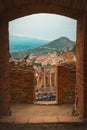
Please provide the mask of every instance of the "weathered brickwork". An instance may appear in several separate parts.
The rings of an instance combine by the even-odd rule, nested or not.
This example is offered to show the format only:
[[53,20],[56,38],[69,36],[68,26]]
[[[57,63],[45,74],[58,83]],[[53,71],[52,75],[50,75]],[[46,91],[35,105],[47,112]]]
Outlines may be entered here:
[[58,104],[65,103],[74,103],[75,99],[75,94],[76,80],[76,71],[75,66],[72,66],[69,64],[66,65],[58,66],[58,70],[57,68],[58,72],[57,71],[58,78],[57,82],[58,94]]
[[[67,16],[73,18],[77,19],[77,51],[76,55],[77,55],[76,74],[76,97],[76,102],[77,102],[76,106],[78,110],[83,118],[87,118],[87,76],[87,1],[85,0],[84,1],[78,0],[50,0],[50,3],[48,2],[49,0],[44,0],[44,2],[41,1],[43,0],[30,0],[24,1],[26,0],[20,1],[13,1],[11,0],[2,2],[1,0],[0,1],[0,115],[7,114],[9,110],[10,103],[9,84],[9,58],[8,39],[8,21],[9,21],[19,17],[35,13],[40,13],[44,12],[45,13],[53,13]],[[3,19],[7,20],[7,21],[3,21]]]
[[[50,0],[51,1],[47,0],[25,0],[21,1],[23,0],[19,1],[13,0],[14,1],[9,0],[9,4],[6,0],[4,3],[5,3],[5,10],[3,10],[4,8],[2,9],[3,13],[1,14],[0,14],[3,18],[8,20],[9,21],[13,20],[14,19],[28,15],[35,13],[52,13],[61,15],[65,15],[65,16],[77,19],[79,17],[79,13],[82,14],[82,11],[83,10],[87,9],[86,8],[86,3],[87,5],[86,1],[79,1],[79,5],[77,1],[77,0]],[[3,7],[2,5],[1,7]],[[83,9],[81,10],[79,9]]]
[[9,84],[9,61],[8,63],[9,59],[9,55],[8,51],[9,53],[8,44],[8,23],[4,21],[0,21],[0,115],[3,114],[9,114],[10,100],[10,96],[9,91],[10,93],[9,89],[10,91]]
[[77,69],[76,78],[77,84],[76,89],[77,87],[76,92],[76,106],[78,110],[78,113],[82,116],[86,118],[87,118],[87,23],[86,25],[87,21],[87,13],[85,12],[82,16],[81,14],[81,18],[78,19],[77,26],[77,49],[76,47],[77,51]]
[[10,79],[11,95],[11,102],[14,103],[33,103],[34,101],[35,95],[34,97],[35,93],[35,90],[34,85],[35,87],[34,82],[35,78],[34,77],[34,70],[32,66],[28,66],[25,62],[21,61],[23,62],[16,61],[12,61],[11,63],[10,61]]

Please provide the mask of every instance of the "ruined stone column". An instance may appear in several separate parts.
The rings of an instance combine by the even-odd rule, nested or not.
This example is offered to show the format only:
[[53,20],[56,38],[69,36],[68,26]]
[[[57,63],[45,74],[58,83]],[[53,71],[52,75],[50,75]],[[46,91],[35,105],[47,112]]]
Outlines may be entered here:
[[53,75],[53,82],[54,86],[53,87],[57,86],[56,85],[56,72],[54,70]]
[[45,73],[46,69],[45,71],[45,65],[44,67],[44,88],[46,88],[46,78]]
[[0,116],[3,115],[7,115],[9,113],[10,103],[10,93],[9,78],[9,46],[8,42],[9,44],[8,37],[8,22],[1,20],[0,21]]
[[76,106],[80,115],[83,117],[81,118],[87,118],[87,12],[83,12],[83,15],[80,15],[80,17],[77,22],[77,42],[76,55],[77,59],[76,70],[76,84],[77,82],[76,87]]
[[52,87],[51,76],[51,71],[50,74],[50,87]]
[[58,66],[56,66],[56,73],[55,71],[56,75],[56,103],[59,104],[59,95],[58,92],[59,94],[58,87],[58,77],[59,79],[58,74]]
[[54,84],[56,87],[56,70],[55,73],[55,84]]

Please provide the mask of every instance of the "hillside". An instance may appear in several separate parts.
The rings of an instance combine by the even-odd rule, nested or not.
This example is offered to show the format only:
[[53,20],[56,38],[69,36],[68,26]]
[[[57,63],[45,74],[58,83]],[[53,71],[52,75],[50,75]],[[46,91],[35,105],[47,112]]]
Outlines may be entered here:
[[60,38],[48,43],[49,44],[46,44],[40,47],[38,47],[34,49],[29,50],[21,52],[13,53],[11,53],[11,58],[13,59],[14,58],[18,59],[22,59],[26,56],[32,54],[36,55],[34,56],[38,55],[36,56],[41,55],[45,55],[45,54],[57,51],[64,50],[72,46],[72,48],[75,44],[76,43],[72,41],[65,37],[62,37]]
[[53,48],[61,50],[70,46],[76,43],[72,41],[65,37],[61,37],[61,38],[55,40],[45,45],[44,44],[44,49],[45,47],[50,48],[48,47]]

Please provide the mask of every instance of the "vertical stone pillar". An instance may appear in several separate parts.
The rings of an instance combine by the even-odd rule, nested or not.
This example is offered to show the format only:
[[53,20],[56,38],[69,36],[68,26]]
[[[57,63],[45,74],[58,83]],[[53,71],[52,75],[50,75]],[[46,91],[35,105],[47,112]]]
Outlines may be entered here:
[[51,75],[51,71],[50,74],[50,87],[52,87]]
[[0,116],[3,115],[7,114],[5,115],[7,115],[9,111],[10,101],[10,94],[9,79],[9,46],[8,42],[9,44],[8,39],[8,22],[2,20],[1,22],[0,20]]
[[55,70],[52,74],[53,82],[53,87],[57,86],[56,85],[56,73]]
[[59,93],[58,86],[58,66],[56,66],[56,103],[59,104],[59,96],[58,91]]
[[46,88],[46,77],[45,72],[46,70],[44,65],[44,88]]
[[79,112],[83,118],[87,118],[87,12],[84,12],[83,15],[81,15],[77,22],[77,43],[76,52],[77,58],[76,73],[76,90],[77,88],[76,93],[76,106]]
[[57,80],[56,75],[56,71],[55,73],[55,81],[54,86],[56,86],[56,78]]

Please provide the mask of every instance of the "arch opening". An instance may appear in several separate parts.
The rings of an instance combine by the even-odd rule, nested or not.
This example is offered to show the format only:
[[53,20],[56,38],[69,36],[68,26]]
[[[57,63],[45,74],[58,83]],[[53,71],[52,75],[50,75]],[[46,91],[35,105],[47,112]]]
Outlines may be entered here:
[[[55,61],[57,61],[58,59],[55,58],[57,54],[57,57],[59,57],[59,64],[60,65],[63,61],[64,60],[66,59],[67,62],[69,59],[69,62],[73,61],[71,60],[72,58],[75,63],[76,57],[75,59],[75,55],[73,55],[70,51],[69,45],[68,47],[65,47],[68,49],[63,48],[65,49],[63,50],[59,49],[61,50],[56,50],[56,54],[55,53],[55,51],[54,51],[50,53],[54,53],[55,62],[53,63],[51,64],[53,64],[56,62],[56,64],[55,65],[56,69],[57,67],[58,66],[58,62]],[[45,78],[46,85],[47,89],[50,83],[52,87],[53,86],[55,86],[52,84],[55,84],[56,85],[56,89],[59,89],[57,88],[58,86],[57,80],[59,79],[56,79],[57,76],[58,78],[57,74],[58,76],[57,68],[56,70],[57,71],[55,71],[51,73],[49,73],[51,75],[49,77],[48,74],[47,75]],[[50,71],[49,69],[52,61],[50,61],[48,64],[48,62],[50,59],[46,62],[47,66],[46,64],[47,67],[45,68],[45,73],[47,73],[46,71],[47,68],[47,71],[49,70],[49,71],[50,72],[51,70],[50,68]],[[29,61],[29,57],[30,59],[29,55],[24,55],[23,54],[21,55],[25,57],[23,57],[25,63],[28,63]],[[40,61],[39,63],[34,61],[36,60],[34,59],[33,63],[32,61],[33,65],[35,64],[40,67],[41,64],[41,67],[43,63],[44,65],[44,62]],[[56,103],[58,103],[59,102],[57,98],[59,96],[57,92],[60,90],[57,90],[53,93],[56,93]],[[61,36],[61,41],[65,42],[67,38]],[[36,73],[35,76],[36,74],[36,78],[39,72],[39,77],[40,75],[39,70],[38,73],[37,72],[35,69]],[[24,37],[24,35],[22,34],[20,35],[18,34],[14,36],[16,36],[18,35],[19,36]],[[37,55],[30,55],[31,57],[35,58],[35,56]],[[49,57],[52,55],[50,54],[49,53],[47,57]],[[50,82],[48,85],[48,78],[49,78],[49,82]],[[37,58],[39,59],[41,57],[38,56]],[[41,85],[40,84],[40,80],[39,83],[40,87]],[[13,35],[16,33],[12,33]],[[46,57],[42,60],[44,61],[44,60]],[[34,92],[35,94],[35,90],[34,88]],[[59,80],[63,81],[62,79]],[[47,93],[46,91],[44,94]],[[67,42],[71,42],[69,41],[67,41]],[[70,54],[68,54],[69,51]],[[44,77],[41,78],[44,79]],[[52,89],[51,87],[51,92],[52,90]],[[62,103],[61,100],[60,103]],[[37,21],[36,24],[37,26]],[[17,56],[16,59],[17,61]],[[53,58],[52,56],[51,59]],[[75,99],[75,94],[74,97]],[[67,44],[66,42],[65,44]],[[15,54],[14,52],[13,54]],[[64,55],[64,59],[63,57]],[[65,87],[64,89],[66,89]],[[15,27],[14,28],[15,30]],[[49,51],[49,48],[48,49]],[[53,80],[53,83],[52,82]],[[74,90],[75,92],[75,89]]]

